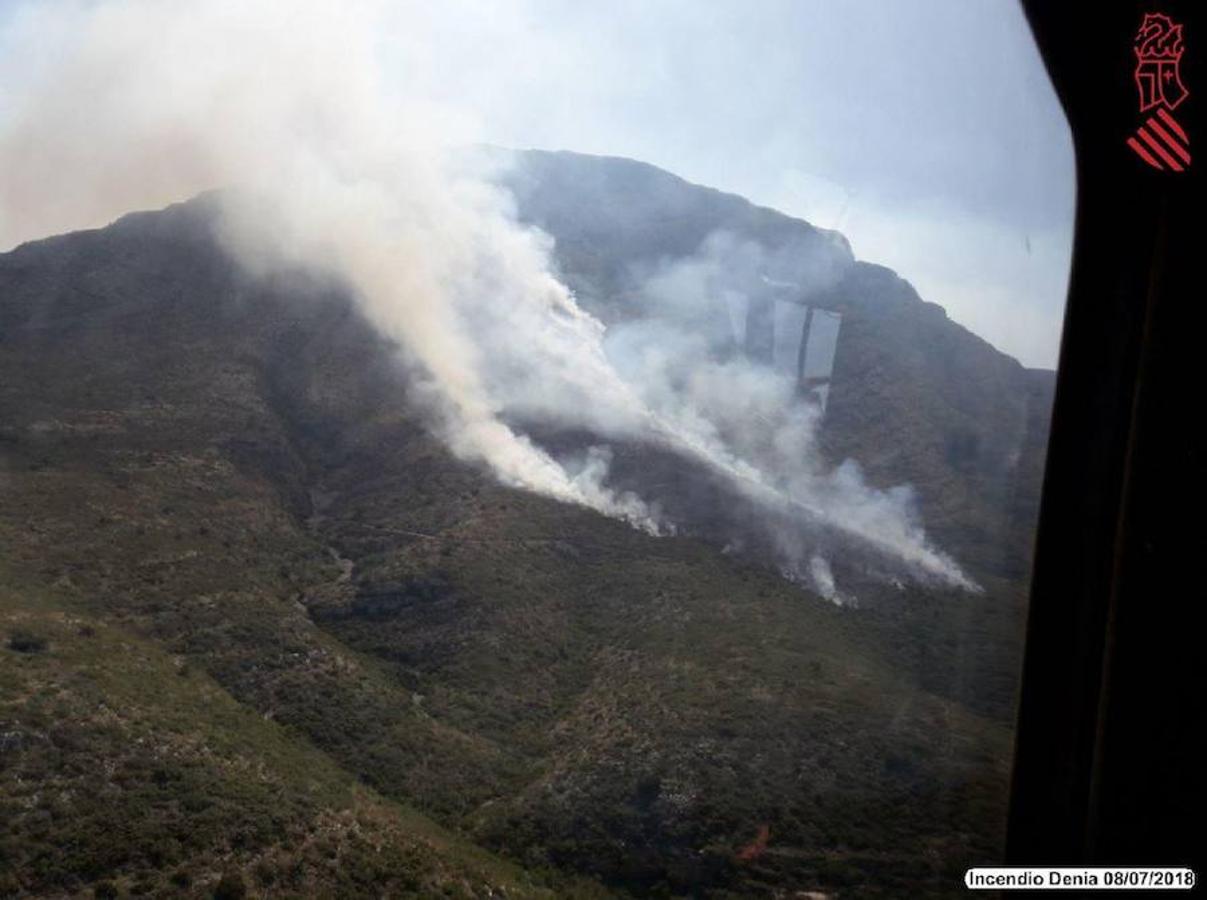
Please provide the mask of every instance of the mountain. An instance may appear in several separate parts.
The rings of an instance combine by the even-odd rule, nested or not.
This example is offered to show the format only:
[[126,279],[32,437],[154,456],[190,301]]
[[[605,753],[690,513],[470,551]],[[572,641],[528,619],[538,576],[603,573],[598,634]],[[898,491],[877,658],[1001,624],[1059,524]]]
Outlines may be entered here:
[[[882,489],[904,483],[914,489],[926,531],[987,589],[983,594],[952,599],[939,591],[917,592],[908,603],[882,585],[859,582],[864,627],[880,631],[893,664],[910,669],[928,688],[1007,721],[1013,714],[1032,547],[1055,382],[1053,371],[1027,368],[949,318],[940,306],[922,300],[910,284],[888,268],[855,260],[844,237],[733,195],[695,185],[656,167],[629,159],[529,150],[507,158],[502,182],[516,199],[519,219],[554,236],[560,274],[584,306],[611,326],[632,318],[644,283],[666,260],[699,259],[711,236],[724,235],[737,252],[703,255],[724,273],[721,288],[737,286],[757,317],[770,299],[805,304],[840,315],[820,445],[831,466],[855,459],[870,482]],[[684,483],[680,461],[665,463],[646,452],[618,458],[617,477],[637,490],[650,483],[675,483],[677,496],[699,496],[699,483]],[[693,512],[698,520],[733,508],[733,500],[708,494]],[[800,284],[798,292],[769,291],[766,282]],[[733,530],[731,520],[711,535],[721,542]]]
[[[106,228],[37,241],[0,256],[0,642],[0,894],[238,896],[241,887],[280,895],[421,896],[771,895],[791,889],[888,896],[961,893],[968,862],[994,858],[1002,836],[1026,570],[1051,388],[1050,375],[1026,370],[952,322],[888,270],[854,261],[841,237],[632,161],[530,152],[508,172],[520,216],[552,234],[558,268],[587,306],[610,323],[631,315],[637,279],[725,231],[766,252],[768,279],[792,283],[794,258],[833,270],[811,301],[842,316],[821,440],[832,461],[854,456],[880,484],[913,483],[928,527],[986,587],[981,595],[912,585],[845,609],[786,579],[759,553],[724,553],[710,519],[676,537],[653,537],[595,513],[508,488],[452,456],[426,429],[393,346],[370,328],[345,293],[299,272],[255,280],[234,267],[215,242],[213,197],[126,217]],[[617,447],[617,478],[646,479],[675,465],[646,447]]]
[[[880,486],[908,482],[919,494],[923,519],[940,542],[979,574],[1017,580],[1027,575],[1055,379],[1052,371],[1030,370],[948,318],[940,306],[923,301],[912,287],[888,268],[855,260],[844,237],[725,193],[696,186],[658,168],[631,160],[561,152],[527,151],[517,155],[502,181],[515,197],[520,219],[554,236],[561,273],[586,308],[611,325],[631,317],[643,280],[663,261],[695,257],[713,234],[727,236],[740,246],[758,246],[757,272],[748,253],[731,252],[718,261],[727,268],[727,286],[738,282],[751,305],[770,302],[769,294],[841,315],[827,402],[824,441],[834,464],[853,457]],[[767,285],[802,285],[797,291],[769,290]],[[770,328],[764,343],[777,341]]]

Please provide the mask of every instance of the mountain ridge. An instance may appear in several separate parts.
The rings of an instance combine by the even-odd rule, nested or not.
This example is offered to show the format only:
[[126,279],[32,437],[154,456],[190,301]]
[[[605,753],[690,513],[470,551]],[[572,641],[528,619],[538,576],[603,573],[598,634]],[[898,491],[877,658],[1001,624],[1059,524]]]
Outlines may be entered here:
[[[255,279],[237,271],[213,239],[204,201],[124,217],[112,227],[35,242],[0,256],[0,424],[0,675],[23,684],[43,667],[69,672],[82,653],[117,673],[77,627],[125,630],[223,692],[237,713],[274,722],[292,754],[316,754],[383,803],[414,807],[455,835],[431,856],[404,852],[421,828],[395,813],[365,832],[403,855],[389,870],[403,892],[440,887],[462,896],[618,893],[733,896],[794,888],[869,895],[954,894],[967,859],[992,857],[1001,839],[1016,659],[1025,588],[984,564],[989,591],[980,599],[907,588],[891,603],[844,611],[781,576],[757,557],[727,554],[706,534],[656,539],[592,512],[507,488],[448,454],[411,403],[393,345],[373,332],[346,293],[296,272]],[[124,765],[132,774],[112,789],[132,818],[125,852],[89,868],[69,819],[29,798],[55,783],[30,746],[0,753],[0,797],[9,825],[0,852],[17,876],[2,886],[13,894],[79,894],[106,882],[139,893],[208,895],[227,871],[265,890],[375,895],[372,870],[344,831],[314,856],[297,834],[339,812],[334,799],[305,805],[306,789],[286,778],[280,826],[242,830],[263,809],[257,797],[234,789],[224,821],[187,850],[154,851],[157,807],[145,799],[155,783],[176,784],[200,763],[192,749],[164,761],[117,742],[98,742],[95,766]],[[97,696],[64,679],[65,708],[35,707],[25,691],[6,692],[0,730],[45,733],[61,760],[82,753],[69,733],[46,726],[96,715]],[[618,254],[581,269],[561,246],[557,262],[598,306],[630,265]],[[913,363],[913,355],[871,352],[891,329],[871,315],[856,332],[855,357],[877,379]],[[254,761],[263,729],[238,726],[228,739]],[[868,423],[861,419],[831,437],[866,450]],[[712,230],[704,220],[675,239],[691,254]],[[52,596],[49,618],[27,611],[33,595]],[[145,714],[152,732],[168,733],[165,710]],[[18,631],[43,644],[31,652],[13,644]],[[651,460],[638,446],[627,450],[637,471]],[[766,829],[767,853],[744,851]],[[352,881],[323,860],[347,860]],[[881,470],[896,479],[902,464],[889,460]],[[872,393],[868,402],[910,402]]]

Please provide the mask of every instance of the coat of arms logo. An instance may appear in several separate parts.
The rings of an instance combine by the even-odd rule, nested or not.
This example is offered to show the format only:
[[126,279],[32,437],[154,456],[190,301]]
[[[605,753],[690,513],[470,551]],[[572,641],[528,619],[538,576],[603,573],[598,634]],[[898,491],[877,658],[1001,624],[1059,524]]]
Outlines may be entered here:
[[1183,26],[1162,13],[1146,13],[1143,18],[1134,42],[1136,65],[1134,76],[1139,95],[1139,113],[1151,113],[1127,141],[1128,146],[1148,165],[1158,170],[1180,172],[1190,166],[1189,136],[1172,113],[1191,94],[1181,80],[1180,62],[1184,52]]

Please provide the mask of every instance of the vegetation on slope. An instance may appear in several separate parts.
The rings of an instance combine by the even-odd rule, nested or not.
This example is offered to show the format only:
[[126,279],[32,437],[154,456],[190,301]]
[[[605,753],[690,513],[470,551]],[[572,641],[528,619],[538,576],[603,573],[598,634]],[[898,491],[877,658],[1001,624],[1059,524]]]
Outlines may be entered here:
[[[434,443],[411,404],[393,353],[330,287],[294,278],[251,282],[236,273],[210,240],[204,201],[23,248],[0,258],[0,559],[4,728],[21,736],[0,747],[0,795],[14,814],[3,837],[9,890],[55,894],[110,880],[122,891],[213,893],[225,871],[255,889],[315,894],[507,890],[507,896],[594,891],[554,871],[596,877],[612,890],[643,894],[756,893],[790,888],[892,894],[955,892],[961,867],[994,856],[1003,822],[1011,685],[1009,646],[979,669],[968,660],[1001,643],[1014,613],[986,619],[957,595],[901,596],[901,610],[841,611],[757,564],[697,538],[654,539],[585,511],[502,488]],[[513,860],[522,870],[471,846],[471,840]],[[107,809],[122,830],[96,827]]]
[[0,575],[0,635],[7,637],[0,658],[0,894],[75,894],[89,887],[96,896],[235,896],[250,895],[314,896],[556,896],[519,870],[470,846],[411,809],[381,799],[296,734],[233,699],[218,683],[183,657],[63,602],[55,592],[18,585],[6,574]]

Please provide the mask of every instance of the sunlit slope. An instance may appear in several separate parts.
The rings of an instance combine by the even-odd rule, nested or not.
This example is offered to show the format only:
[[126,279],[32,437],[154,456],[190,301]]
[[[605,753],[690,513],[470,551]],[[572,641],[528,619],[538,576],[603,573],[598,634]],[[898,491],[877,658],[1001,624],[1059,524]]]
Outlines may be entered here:
[[595,894],[568,882],[555,889],[461,840],[409,808],[383,799],[290,729],[235,699],[187,654],[173,653],[161,642],[141,636],[85,604],[70,587],[32,588],[0,567],[0,624],[6,643],[0,671],[0,807],[5,825],[0,838],[0,892],[54,895],[113,891],[170,896],[209,896],[223,883],[284,896],[490,896],[492,890],[518,896],[553,897],[568,893]]

